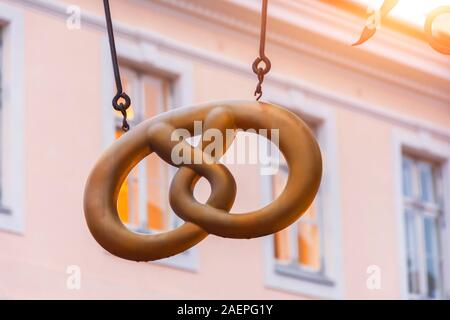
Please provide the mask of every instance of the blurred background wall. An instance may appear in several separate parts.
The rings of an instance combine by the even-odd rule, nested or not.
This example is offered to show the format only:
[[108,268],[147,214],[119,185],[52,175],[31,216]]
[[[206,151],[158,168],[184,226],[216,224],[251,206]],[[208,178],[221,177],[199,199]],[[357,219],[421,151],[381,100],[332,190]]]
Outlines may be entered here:
[[[91,168],[106,147],[120,137],[120,116],[112,112],[111,103],[115,90],[101,0],[0,0],[1,77],[0,210],[0,299],[26,298],[251,299],[409,299],[445,299],[450,293],[449,209],[450,193],[450,60],[428,47],[419,24],[392,16],[370,42],[354,49],[349,45],[357,40],[364,25],[366,6],[353,1],[271,0],[267,50],[274,67],[266,79],[263,99],[286,107],[303,118],[317,135],[324,156],[324,177],[319,195],[309,211],[292,227],[276,235],[254,240],[232,240],[211,236],[184,254],[156,263],[134,263],[111,256],[97,244],[87,229],[82,208],[84,184]],[[131,126],[166,110],[213,100],[252,99],[256,81],[250,65],[258,54],[260,2],[256,0],[111,0],[117,45],[126,90],[132,98]],[[167,194],[173,170],[152,155],[133,171],[122,188],[119,201],[120,218],[132,230],[145,233],[161,232],[181,224],[168,207]],[[256,209],[271,201],[283,187],[288,172],[282,167],[274,176],[261,176],[259,164],[229,165],[239,185],[234,213]],[[195,192],[200,199],[206,199],[209,187],[203,180]]]

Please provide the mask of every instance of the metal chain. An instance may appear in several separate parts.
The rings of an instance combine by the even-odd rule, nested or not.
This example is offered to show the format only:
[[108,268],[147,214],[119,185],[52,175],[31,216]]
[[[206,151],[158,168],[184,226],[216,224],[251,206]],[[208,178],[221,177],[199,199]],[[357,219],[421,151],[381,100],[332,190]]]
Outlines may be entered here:
[[[130,128],[127,119],[127,110],[131,105],[131,99],[123,90],[118,61],[111,15],[109,0],[103,0],[110,48],[112,62],[113,66],[117,92],[112,101],[113,108],[123,114],[123,123],[122,128],[124,132],[128,131]],[[252,66],[253,72],[258,76],[258,83],[254,94],[258,102],[261,98],[263,93],[262,88],[265,76],[271,71],[271,62],[265,53],[267,23],[268,0],[262,0],[261,30],[260,35],[260,42],[259,57],[257,57]],[[260,63],[265,63],[263,68]],[[119,102],[121,98],[124,102]]]
[[[259,57],[257,57],[252,66],[253,72],[258,76],[258,83],[254,95],[257,96],[256,100],[259,101],[262,96],[262,85],[264,81],[265,76],[270,72],[271,68],[271,62],[265,53],[266,35],[267,24],[268,0],[262,0],[262,10],[261,23],[260,42]],[[264,67],[259,66],[263,61]]]
[[[113,66],[117,92],[112,101],[112,105],[115,110],[121,112],[123,117],[122,130],[125,132],[129,131],[130,127],[127,121],[127,110],[131,105],[131,99],[123,90],[118,61],[115,42],[114,33],[112,22],[109,0],[103,0],[104,5],[106,21],[107,28],[109,41],[111,56]],[[123,102],[119,102],[122,98]]]

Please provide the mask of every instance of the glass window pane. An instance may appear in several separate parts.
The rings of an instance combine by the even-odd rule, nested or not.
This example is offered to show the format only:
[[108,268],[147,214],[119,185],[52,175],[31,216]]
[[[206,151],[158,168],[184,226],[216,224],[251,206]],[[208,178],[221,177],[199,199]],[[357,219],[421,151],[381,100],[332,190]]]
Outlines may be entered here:
[[301,223],[301,219],[298,225],[298,262],[303,266],[316,271],[320,271],[320,242],[319,229],[317,224],[307,223]]
[[438,224],[437,219],[429,217],[424,218],[424,232],[425,242],[426,258],[427,280],[427,296],[431,298],[437,298],[439,294],[440,268],[440,256],[439,252],[438,229]]
[[407,255],[408,281],[409,292],[415,294],[420,294],[420,279],[418,259],[417,252],[417,247],[418,243],[417,241],[415,217],[414,212],[410,210],[407,210],[405,215],[406,229]]
[[286,229],[282,231],[281,231],[276,234],[275,234],[274,238],[275,256],[278,261],[287,263],[291,261],[290,252],[290,236],[289,231],[290,230]]
[[439,208],[444,208],[444,189],[443,174],[441,169],[437,167],[434,171],[435,189],[435,201]]
[[405,196],[409,197],[413,197],[414,192],[413,185],[413,163],[410,159],[406,158],[403,158],[402,164],[402,168],[403,174],[402,173],[403,179],[403,192]]
[[420,196],[422,201],[428,203],[435,202],[435,197],[433,173],[433,167],[431,164],[427,163],[422,163],[418,166],[420,178]]

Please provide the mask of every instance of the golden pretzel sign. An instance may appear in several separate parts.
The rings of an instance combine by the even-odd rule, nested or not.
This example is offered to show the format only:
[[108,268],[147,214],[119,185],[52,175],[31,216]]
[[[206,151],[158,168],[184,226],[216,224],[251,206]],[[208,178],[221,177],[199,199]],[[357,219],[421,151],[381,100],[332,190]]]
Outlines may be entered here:
[[[312,132],[305,123],[292,113],[280,107],[268,103],[244,101],[228,101],[201,105],[196,107],[176,109],[145,121],[114,143],[103,155],[96,164],[88,179],[85,191],[84,206],[87,223],[92,234],[101,246],[111,253],[125,259],[139,261],[150,261],[169,257],[185,251],[200,242],[209,234],[231,238],[255,238],[275,233],[287,227],[294,222],[306,211],[313,201],[320,185],[322,173],[322,162],[320,150]],[[209,160],[199,163],[177,164],[173,162],[171,155],[173,149],[178,142],[171,139],[173,130],[183,128],[194,134],[194,121],[203,121],[206,128],[215,128],[223,132],[229,129],[279,130],[279,147],[287,162],[289,170],[289,175],[286,186],[280,196],[264,208],[243,214],[229,214],[236,196],[236,183],[229,170],[217,160],[224,154],[211,154],[201,149],[187,145],[193,156],[201,156]],[[118,195],[122,184],[133,167],[153,152],[169,164],[180,167],[170,186],[170,204],[176,214],[186,221],[182,226],[170,231],[153,235],[146,235],[134,233],[126,228],[120,220],[117,208]],[[211,194],[206,204],[199,203],[193,196],[193,189],[200,177],[205,177],[211,185]],[[230,146],[225,144],[223,153]]]

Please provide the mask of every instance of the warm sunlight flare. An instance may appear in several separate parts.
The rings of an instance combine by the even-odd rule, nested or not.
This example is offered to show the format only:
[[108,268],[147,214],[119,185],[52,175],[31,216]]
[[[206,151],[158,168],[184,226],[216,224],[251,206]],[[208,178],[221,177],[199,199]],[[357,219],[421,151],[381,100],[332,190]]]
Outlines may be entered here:
[[[425,22],[427,14],[437,7],[444,6],[450,6],[450,0],[400,0],[396,7],[392,10],[391,15],[403,20],[414,25],[423,26]],[[383,4],[383,0],[355,0],[361,3],[366,4],[372,8],[377,9]],[[446,23],[446,30],[450,30],[450,23]]]

